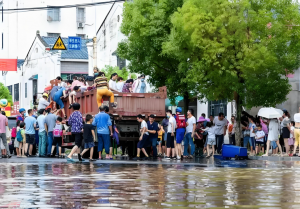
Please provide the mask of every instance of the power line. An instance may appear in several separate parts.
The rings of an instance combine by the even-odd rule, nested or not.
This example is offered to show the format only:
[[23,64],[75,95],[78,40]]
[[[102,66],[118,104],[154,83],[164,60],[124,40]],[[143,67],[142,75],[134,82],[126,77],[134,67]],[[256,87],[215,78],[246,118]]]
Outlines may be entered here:
[[45,10],[56,9],[68,8],[79,7],[95,6],[97,5],[108,4],[120,2],[124,2],[127,0],[113,0],[115,1],[98,2],[82,4],[68,5],[56,6],[38,7],[28,8],[24,8],[6,9],[1,10],[6,13],[22,12],[37,11]]

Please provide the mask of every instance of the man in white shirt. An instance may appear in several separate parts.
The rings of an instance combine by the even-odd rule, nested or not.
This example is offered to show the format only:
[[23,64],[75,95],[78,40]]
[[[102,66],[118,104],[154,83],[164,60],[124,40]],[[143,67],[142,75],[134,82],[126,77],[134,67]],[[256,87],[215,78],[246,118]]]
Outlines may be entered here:
[[188,119],[186,123],[186,132],[184,144],[184,156],[186,157],[188,156],[188,152],[187,150],[190,144],[191,148],[191,152],[189,158],[193,158],[193,155],[195,151],[195,145],[193,141],[193,139],[196,127],[196,120],[194,116],[193,115],[193,109],[189,109],[187,113],[187,117]]
[[148,128],[146,121],[144,120],[142,115],[139,114],[137,117],[137,121],[141,123],[141,127],[140,132],[141,133],[138,144],[137,145],[137,157],[133,158],[133,160],[140,160],[140,153],[141,149],[145,156],[144,160],[147,160],[149,156],[144,148],[147,146],[149,137],[149,133],[147,132]]
[[46,107],[48,107],[50,103],[48,101],[48,94],[47,93],[43,93],[42,98],[39,99],[38,110],[42,109],[46,109]]
[[176,158],[175,155],[174,137],[175,135],[176,121],[174,117],[172,116],[172,112],[173,111],[169,110],[167,112],[167,117],[169,120],[168,128],[167,139],[167,153],[166,160],[170,160],[170,153],[172,149],[172,159],[174,159]]
[[215,124],[216,128],[215,131],[216,129],[215,135],[216,133],[217,152],[219,154],[220,154],[222,147],[222,145],[224,141],[224,137],[226,134],[227,126],[228,122],[224,115],[225,114],[221,112],[218,117],[215,118],[213,122]]
[[112,91],[119,91],[117,89],[117,85],[116,81],[118,77],[118,74],[117,73],[113,73],[111,76],[109,83],[109,89]]

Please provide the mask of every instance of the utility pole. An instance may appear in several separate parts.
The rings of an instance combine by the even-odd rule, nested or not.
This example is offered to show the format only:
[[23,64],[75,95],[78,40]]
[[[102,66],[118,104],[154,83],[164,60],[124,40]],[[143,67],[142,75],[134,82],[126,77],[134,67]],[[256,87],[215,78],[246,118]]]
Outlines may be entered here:
[[97,39],[96,35],[93,39],[93,63],[94,67],[97,67]]

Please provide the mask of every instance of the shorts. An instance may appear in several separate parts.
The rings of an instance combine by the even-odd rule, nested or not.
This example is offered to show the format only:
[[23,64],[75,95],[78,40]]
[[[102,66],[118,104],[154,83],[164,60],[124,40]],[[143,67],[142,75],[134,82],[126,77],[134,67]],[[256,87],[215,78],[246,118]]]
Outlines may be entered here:
[[294,145],[295,142],[294,138],[289,138],[288,141],[288,145],[290,146]]
[[25,134],[26,136],[26,143],[30,144],[34,144],[35,140],[35,134]]
[[88,149],[94,147],[95,145],[95,143],[93,142],[87,142],[89,143],[84,143],[84,149]]
[[171,133],[168,133],[167,136],[167,148],[174,148],[174,136],[171,136]]
[[62,145],[62,137],[53,137],[53,141],[52,146],[56,146],[57,144],[60,148]]
[[180,128],[176,130],[176,143],[179,144],[183,141],[184,136],[185,132],[185,128]]
[[266,142],[259,141],[255,141],[255,145],[257,146],[266,144],[264,143]]
[[166,146],[166,141],[162,140],[164,141],[161,141],[161,146]]
[[18,142],[16,137],[14,140],[14,146],[15,148],[19,148],[20,144],[19,140]]
[[210,145],[216,145],[216,139],[214,138],[208,138],[207,141],[207,143],[205,144]]
[[276,141],[271,141],[272,148],[275,149],[278,147]]
[[81,147],[82,141],[82,134],[80,133],[75,133],[73,132],[72,134],[75,140],[75,144],[79,149]]
[[149,137],[149,135],[144,134],[142,140],[139,141],[137,145],[137,148],[141,149],[146,147],[144,146],[147,146]]
[[290,138],[290,132],[288,128],[287,127],[283,127],[282,132],[282,137],[285,138]]

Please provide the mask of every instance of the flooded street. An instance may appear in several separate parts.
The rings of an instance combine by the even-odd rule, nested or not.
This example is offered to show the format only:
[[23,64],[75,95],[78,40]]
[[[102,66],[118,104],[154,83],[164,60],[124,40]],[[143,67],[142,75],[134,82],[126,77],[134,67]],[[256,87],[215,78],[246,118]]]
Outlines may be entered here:
[[149,164],[126,161],[127,163],[97,161],[96,163],[67,163],[63,160],[49,159],[30,159],[16,159],[8,160],[0,159],[0,208],[107,208],[232,208],[300,208],[300,161],[281,162],[261,161],[222,161],[210,159],[207,163],[204,158],[201,162],[192,164],[184,163],[167,163],[155,162]]

